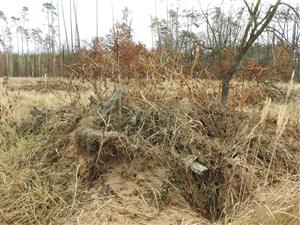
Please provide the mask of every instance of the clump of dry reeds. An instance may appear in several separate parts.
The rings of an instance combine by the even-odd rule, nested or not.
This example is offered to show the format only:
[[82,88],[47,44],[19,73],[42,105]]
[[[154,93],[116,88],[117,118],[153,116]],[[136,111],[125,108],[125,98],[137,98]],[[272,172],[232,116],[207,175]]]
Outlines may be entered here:
[[299,203],[300,201],[299,196],[300,198],[299,188],[300,190],[299,181],[299,174],[293,177],[288,177],[280,182],[279,184],[274,187],[269,187],[258,189],[253,193],[255,197],[250,201],[242,206],[242,210],[237,213],[236,218],[232,224],[272,224],[279,225],[283,224],[288,225],[298,224],[300,220],[300,207]]

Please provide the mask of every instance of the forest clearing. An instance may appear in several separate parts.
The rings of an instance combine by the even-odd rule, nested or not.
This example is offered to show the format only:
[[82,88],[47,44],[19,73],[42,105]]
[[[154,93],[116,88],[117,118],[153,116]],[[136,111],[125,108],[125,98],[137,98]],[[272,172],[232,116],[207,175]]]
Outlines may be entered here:
[[[233,1],[234,8],[226,9],[228,2],[205,9],[192,7],[184,0],[186,9],[182,9],[178,1],[154,1],[156,16],[151,17],[152,48],[134,39],[130,8],[120,11],[120,18],[115,18],[113,0],[109,6],[112,12],[112,27],[106,36],[99,36],[99,9],[104,2],[95,0],[96,18],[96,36],[88,41],[80,39],[80,0],[42,2],[46,30],[30,28],[30,9],[24,6],[19,17],[8,17],[0,9],[0,44],[0,225],[50,224],[55,225],[137,224],[204,225],[216,224],[233,225],[294,225],[300,223],[300,17],[299,6],[293,2],[277,0],[269,3],[260,1]],[[159,7],[166,4],[166,17],[159,17]]]

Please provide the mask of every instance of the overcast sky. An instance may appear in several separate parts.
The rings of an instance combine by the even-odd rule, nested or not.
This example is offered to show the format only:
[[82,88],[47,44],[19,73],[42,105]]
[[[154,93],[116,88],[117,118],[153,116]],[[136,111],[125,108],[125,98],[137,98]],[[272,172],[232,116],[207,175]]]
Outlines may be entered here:
[[[190,9],[192,8],[199,9],[200,5],[203,9],[217,5],[228,9],[232,7],[237,7],[242,4],[242,0],[162,0],[98,0],[99,4],[99,35],[103,36],[108,33],[111,27],[113,14],[116,19],[120,18],[123,7],[128,7],[131,12],[132,24],[134,31],[134,36],[135,40],[145,43],[150,47],[151,45],[151,32],[149,28],[151,21],[151,16],[155,16],[156,14],[160,17],[165,17],[167,9],[179,7],[183,9]],[[29,20],[27,24],[27,28],[35,28],[37,27],[46,29],[46,15],[42,11],[42,4],[46,2],[51,2],[51,0],[0,0],[0,8],[5,14],[8,19],[12,16],[19,17],[23,6],[27,6],[29,9]],[[96,15],[96,0],[76,0],[78,7],[78,18],[80,35],[82,39],[89,40],[96,35],[96,25],[95,21]],[[68,24],[68,8],[69,0],[63,0],[64,8]],[[297,4],[299,0],[285,0],[285,1],[293,4]],[[265,3],[270,2],[275,2],[275,0],[261,0]],[[55,7],[57,0],[53,0]],[[155,4],[157,5],[157,12],[155,11]]]

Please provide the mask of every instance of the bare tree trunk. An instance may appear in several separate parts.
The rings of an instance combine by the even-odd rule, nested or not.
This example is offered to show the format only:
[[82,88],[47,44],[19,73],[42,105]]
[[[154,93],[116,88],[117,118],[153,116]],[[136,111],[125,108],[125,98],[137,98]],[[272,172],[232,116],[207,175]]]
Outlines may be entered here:
[[57,19],[58,33],[57,31],[58,39],[58,45],[59,53],[61,53],[61,36],[60,21],[60,13],[59,4],[59,0],[57,0]]
[[77,48],[80,49],[81,49],[80,41],[79,30],[78,26],[77,11],[77,7],[75,3],[75,0],[73,0],[73,6],[75,21],[76,39],[77,37]]
[[[16,31],[16,35],[17,41],[16,39],[17,43],[17,51],[18,59],[20,57],[20,53],[19,40],[19,33],[17,29]],[[17,60],[17,73],[20,73],[20,60]]]
[[62,15],[64,27],[66,42],[67,48],[67,52],[68,52],[70,51],[69,44],[68,34],[66,24],[64,10],[64,8],[62,0],[61,1]]
[[71,45],[71,51],[73,54],[74,50],[73,35],[73,29],[72,14],[72,0],[70,0],[69,11],[70,9],[70,31]]
[[[158,41],[158,47],[161,48],[162,47],[161,34],[161,30],[157,22],[156,29],[157,27]],[[157,0],[155,0],[155,9],[156,19],[158,19],[158,15],[157,4]]]
[[99,36],[98,30],[99,26],[98,22],[99,18],[99,4],[98,0],[96,0],[96,38],[100,37]]
[[230,86],[230,82],[232,78],[238,69],[239,66],[241,61],[241,58],[237,58],[232,65],[228,71],[226,72],[222,81],[222,92],[221,101],[224,106],[227,103],[229,95]]
[[62,65],[61,50],[62,52],[61,43],[61,34],[60,19],[60,13],[59,4],[59,0],[57,0],[57,17],[58,33],[58,46],[59,52],[58,56],[60,56],[60,57],[56,59],[59,60],[58,66],[59,68],[59,74],[57,75],[61,75],[62,73]]

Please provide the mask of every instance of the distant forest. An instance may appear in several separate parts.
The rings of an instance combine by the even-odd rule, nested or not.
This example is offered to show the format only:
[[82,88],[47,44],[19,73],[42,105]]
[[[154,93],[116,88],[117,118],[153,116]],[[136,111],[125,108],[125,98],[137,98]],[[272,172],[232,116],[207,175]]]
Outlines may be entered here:
[[[279,1],[272,5],[264,5],[259,1],[255,4],[244,1],[239,9],[223,11],[221,6],[205,9],[184,9],[176,7],[167,11],[164,20],[154,16],[150,20],[154,48],[149,49],[142,43],[136,43],[133,39],[133,33],[130,10],[125,8],[120,19],[116,19],[109,33],[103,37],[95,36],[92,42],[84,45],[80,37],[80,31],[78,27],[77,8],[76,1],[52,1],[41,4],[41,9],[44,13],[47,26],[46,32],[39,28],[33,29],[28,29],[28,16],[31,10],[25,5],[20,14],[9,18],[0,10],[0,75],[5,77],[22,76],[36,77],[41,76],[79,76],[87,74],[95,78],[105,77],[120,79],[141,78],[155,75],[164,76],[164,70],[176,68],[173,75],[179,69],[184,75],[198,78],[223,79],[224,74],[235,64],[237,68],[234,72],[235,76],[241,79],[252,80],[266,80],[285,81],[290,79],[291,72],[295,69],[295,80],[300,82],[300,51],[299,47],[300,27],[299,7],[288,5]],[[89,3],[98,8],[100,3],[96,0]],[[70,24],[66,24],[65,12],[68,12]],[[261,25],[265,25],[261,31]],[[244,52],[239,50],[246,48]],[[242,45],[247,43],[251,45]],[[237,60],[240,56],[241,60]]]

